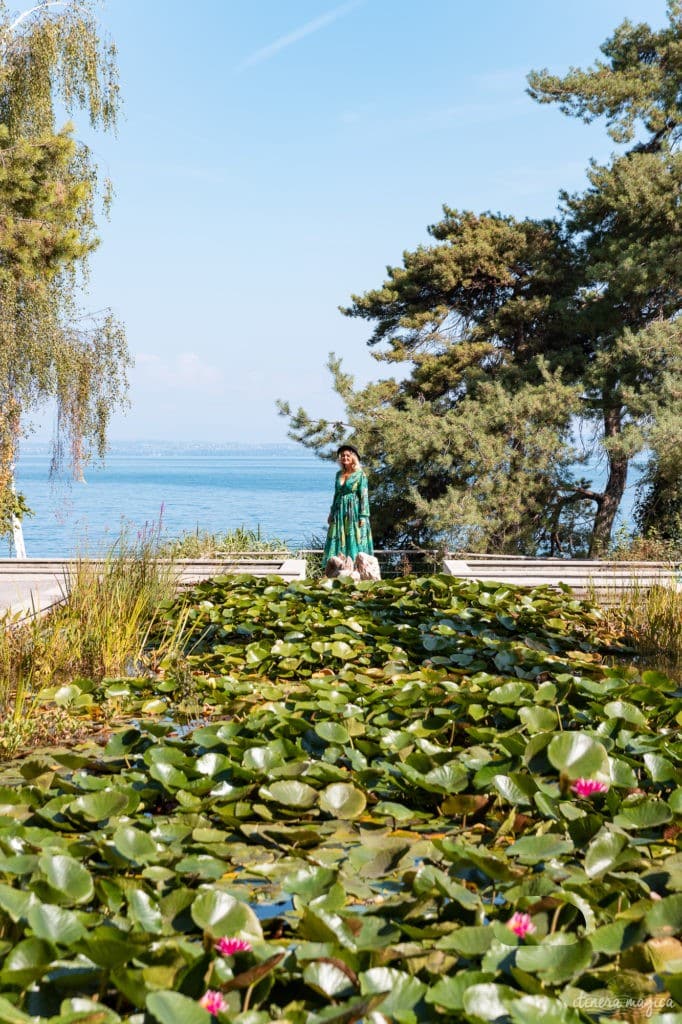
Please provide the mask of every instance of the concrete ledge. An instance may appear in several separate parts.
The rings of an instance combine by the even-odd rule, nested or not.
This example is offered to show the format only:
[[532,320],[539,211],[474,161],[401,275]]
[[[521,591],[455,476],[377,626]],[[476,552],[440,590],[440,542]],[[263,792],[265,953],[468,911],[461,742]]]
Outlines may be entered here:
[[626,591],[647,590],[654,586],[667,586],[682,592],[682,576],[667,564],[641,562],[634,563],[585,560],[535,559],[517,556],[490,556],[478,555],[467,561],[460,559],[444,559],[442,572],[462,579],[530,587],[547,585],[556,587],[560,584],[568,585],[580,596],[595,596],[607,603],[615,603]]
[[41,615],[64,600],[66,590],[64,582],[52,581],[45,579],[39,581],[31,580],[26,577],[9,579],[0,575],[0,616],[6,615],[16,621],[35,615]]
[[[0,559],[0,614],[7,611],[13,617],[40,614],[64,599],[68,592],[70,574],[85,561],[93,567],[105,567],[106,559]],[[176,582],[179,587],[190,586],[194,583],[220,575],[247,574],[257,576],[277,575],[288,581],[306,579],[306,561],[284,555],[246,553],[244,558],[234,556],[206,559],[169,560],[165,562],[176,572]]]
[[246,574],[261,577],[275,574],[288,581],[306,579],[306,559],[284,558],[256,558],[250,557],[243,559],[238,558],[202,560],[177,560],[173,564],[177,571],[179,585],[190,586],[194,583],[217,576]]

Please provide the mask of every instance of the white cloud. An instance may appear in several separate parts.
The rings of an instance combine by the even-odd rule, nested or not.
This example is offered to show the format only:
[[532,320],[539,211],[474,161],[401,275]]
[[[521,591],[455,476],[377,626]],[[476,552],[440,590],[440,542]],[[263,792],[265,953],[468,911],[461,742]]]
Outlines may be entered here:
[[210,394],[216,394],[224,390],[224,374],[222,370],[206,362],[195,352],[182,352],[168,359],[163,359],[156,354],[140,353],[135,356],[135,365],[134,376],[137,383],[142,385],[147,389],[159,390],[176,389],[198,391]]
[[300,40],[316,32],[349,13],[361,5],[366,0],[351,0],[351,2],[343,4],[315,18],[296,29],[280,37],[270,44],[256,51],[242,61],[236,68],[237,72],[264,62]]

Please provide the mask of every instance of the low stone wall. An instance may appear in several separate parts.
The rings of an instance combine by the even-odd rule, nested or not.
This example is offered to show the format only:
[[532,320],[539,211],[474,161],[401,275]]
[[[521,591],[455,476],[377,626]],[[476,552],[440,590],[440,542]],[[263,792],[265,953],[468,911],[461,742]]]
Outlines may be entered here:
[[[0,613],[8,612],[13,616],[40,614],[64,599],[68,591],[70,575],[81,560],[75,559],[0,559]],[[245,557],[234,556],[206,559],[180,559],[169,562],[177,572],[178,587],[186,587],[202,580],[225,574],[231,575],[244,573],[257,576],[277,575],[288,581],[304,579],[306,574],[306,560],[279,555],[272,556],[247,553]],[[87,560],[93,565],[106,565],[105,560]]]
[[519,556],[493,556],[474,554],[443,560],[443,572],[456,577],[481,581],[495,581],[512,585],[532,586],[567,584],[581,597],[595,597],[604,603],[616,603],[625,591],[639,590],[645,591],[658,584],[682,590],[682,574],[668,563],[653,562],[534,558]]

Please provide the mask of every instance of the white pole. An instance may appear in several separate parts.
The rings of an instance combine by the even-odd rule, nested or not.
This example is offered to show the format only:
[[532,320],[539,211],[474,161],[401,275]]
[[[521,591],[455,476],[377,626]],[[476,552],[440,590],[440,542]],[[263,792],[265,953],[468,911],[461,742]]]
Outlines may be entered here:
[[[27,557],[23,534],[23,530],[21,521],[16,515],[12,515],[12,533],[16,559],[26,559]],[[14,478],[14,466],[12,466],[10,487],[13,495],[16,493]]]

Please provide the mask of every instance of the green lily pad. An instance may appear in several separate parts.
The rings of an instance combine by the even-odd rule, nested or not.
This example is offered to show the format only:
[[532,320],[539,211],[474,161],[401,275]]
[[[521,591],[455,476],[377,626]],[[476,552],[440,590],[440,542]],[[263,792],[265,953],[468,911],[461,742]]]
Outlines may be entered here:
[[319,803],[320,809],[339,819],[353,819],[358,817],[364,812],[367,802],[364,793],[349,783],[334,783],[326,788],[320,795]]
[[159,1024],[210,1024],[212,1018],[210,1014],[194,1000],[175,991],[152,992],[147,998],[146,1004],[149,1012]]
[[147,863],[155,859],[158,853],[157,843],[147,833],[131,825],[120,825],[113,834],[113,843],[116,849],[122,856],[135,863]]
[[648,799],[632,805],[621,805],[621,810],[614,818],[614,824],[621,828],[637,830],[655,828],[671,821],[673,816],[671,809],[663,800]]
[[306,810],[312,808],[318,800],[319,793],[312,787],[305,783],[295,780],[277,781],[268,786],[260,788],[259,793],[262,798],[288,807]]
[[48,942],[68,946],[82,938],[85,933],[85,929],[76,913],[55,905],[41,903],[30,906],[27,917],[28,922],[35,936]]
[[82,795],[77,798],[67,805],[69,812],[83,818],[87,821],[95,823],[106,821],[112,817],[120,814],[128,807],[128,799],[127,795],[115,789],[110,789]]
[[234,937],[257,942],[262,941],[263,936],[262,927],[254,911],[245,903],[239,901],[229,893],[219,890],[209,889],[199,893],[191,907],[191,916],[195,923],[214,938],[227,937]]
[[91,899],[94,893],[94,885],[89,871],[75,859],[63,854],[57,854],[50,856],[44,856],[39,859],[40,867],[50,885],[65,896],[71,903],[83,903]]
[[601,743],[582,733],[565,732],[555,735],[552,739],[547,749],[547,755],[552,765],[571,778],[592,777],[599,774],[609,778],[609,767],[607,751]]

